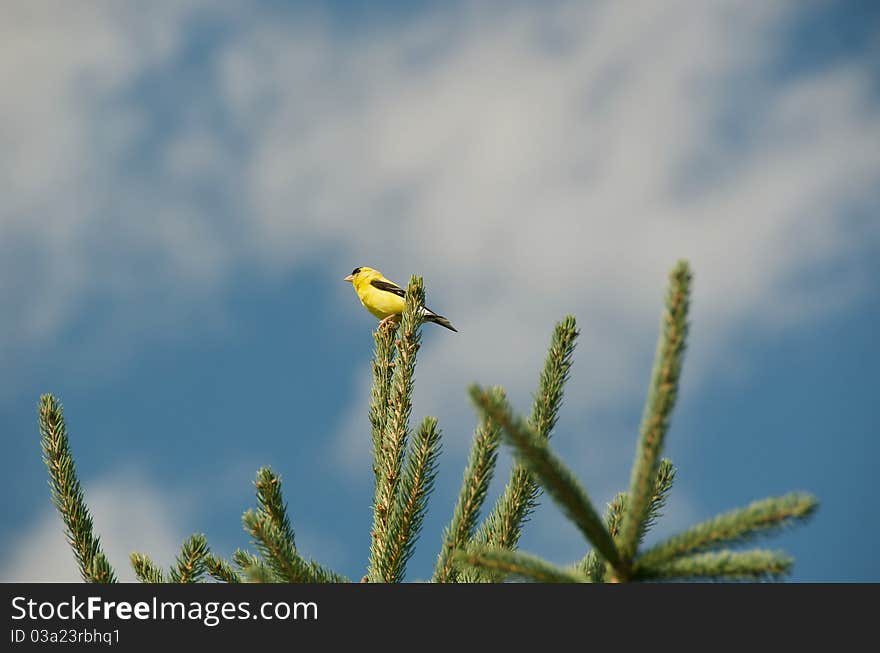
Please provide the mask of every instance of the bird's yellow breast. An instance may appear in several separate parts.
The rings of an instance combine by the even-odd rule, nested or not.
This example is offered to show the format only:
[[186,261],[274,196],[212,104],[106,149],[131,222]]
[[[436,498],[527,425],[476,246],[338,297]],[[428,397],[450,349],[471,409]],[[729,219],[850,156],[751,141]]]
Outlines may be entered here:
[[361,302],[366,309],[377,318],[383,319],[394,314],[401,314],[405,307],[405,300],[402,298],[390,292],[380,290],[371,285],[370,279],[364,279],[354,285]]

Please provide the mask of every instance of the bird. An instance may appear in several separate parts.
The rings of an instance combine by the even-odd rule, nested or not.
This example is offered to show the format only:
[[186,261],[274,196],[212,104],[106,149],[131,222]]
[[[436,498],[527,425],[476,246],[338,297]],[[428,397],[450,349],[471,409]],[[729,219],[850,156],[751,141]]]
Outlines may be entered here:
[[[377,270],[365,266],[355,268],[350,275],[346,276],[343,280],[352,284],[362,304],[371,314],[380,319],[379,327],[392,320],[398,320],[405,307],[405,290],[393,282],[387,279]],[[426,307],[422,307],[424,320],[438,324],[454,332],[458,331],[447,318],[437,314]]]

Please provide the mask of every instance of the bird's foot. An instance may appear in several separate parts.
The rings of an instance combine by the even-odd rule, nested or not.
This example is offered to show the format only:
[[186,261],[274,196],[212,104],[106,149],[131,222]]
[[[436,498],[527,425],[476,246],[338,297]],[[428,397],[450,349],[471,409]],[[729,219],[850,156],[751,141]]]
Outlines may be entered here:
[[393,314],[382,319],[379,323],[377,328],[379,329],[383,328],[387,324],[395,325],[399,319],[399,315]]

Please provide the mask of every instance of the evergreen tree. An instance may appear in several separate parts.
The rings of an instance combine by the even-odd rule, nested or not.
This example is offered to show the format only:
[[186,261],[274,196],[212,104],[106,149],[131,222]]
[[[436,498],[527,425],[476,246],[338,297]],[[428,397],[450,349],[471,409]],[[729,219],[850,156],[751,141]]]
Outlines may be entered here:
[[[615,496],[602,517],[576,476],[551,448],[549,439],[557,422],[578,333],[575,319],[569,315],[556,325],[528,420],[512,412],[502,388],[470,387],[470,396],[479,414],[471,451],[451,521],[445,529],[432,580],[436,582],[498,582],[513,578],[544,582],[584,582],[701,579],[730,580],[780,578],[790,571],[793,559],[780,552],[761,550],[732,551],[732,547],[810,518],[819,504],[810,494],[797,493],[761,500],[703,522],[643,550],[644,536],[661,515],[676,476],[672,462],[661,457],[678,391],[688,330],[691,272],[686,262],[678,262],[672,273],[628,490]],[[406,307],[398,325],[390,321],[376,329],[369,419],[373,446],[374,493],[371,544],[364,582],[402,582],[418,539],[437,471],[441,434],[436,417],[425,417],[413,434],[411,422],[413,388],[425,294],[421,278],[412,276],[406,292]],[[212,553],[203,534],[195,534],[184,542],[174,566],[165,572],[143,553],[132,553],[130,563],[141,582],[203,582],[208,576],[220,582],[348,582],[347,578],[299,554],[282,492],[280,476],[262,467],[255,478],[257,506],[241,518],[257,553],[236,549],[230,562]],[[61,404],[50,394],[40,399],[39,421],[44,461],[48,468],[52,498],[61,517],[83,580],[90,582],[115,582],[116,575],[102,550],[75,469]],[[536,508],[543,489],[580,531],[591,547],[581,560],[565,568],[517,549],[527,518]],[[482,522],[478,523],[503,440],[517,457],[506,486]]]

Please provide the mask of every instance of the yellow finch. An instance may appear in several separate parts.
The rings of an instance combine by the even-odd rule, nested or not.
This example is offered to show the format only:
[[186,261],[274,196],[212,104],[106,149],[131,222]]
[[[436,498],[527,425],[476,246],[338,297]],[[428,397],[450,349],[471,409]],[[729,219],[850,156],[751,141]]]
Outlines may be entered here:
[[[398,319],[405,307],[405,290],[396,284],[387,279],[377,270],[367,267],[358,267],[353,270],[351,274],[345,277],[344,281],[351,282],[362,304],[371,314],[381,319],[380,326],[390,320]],[[433,322],[453,331],[457,331],[446,318],[435,313],[423,306],[423,316],[426,321]]]

